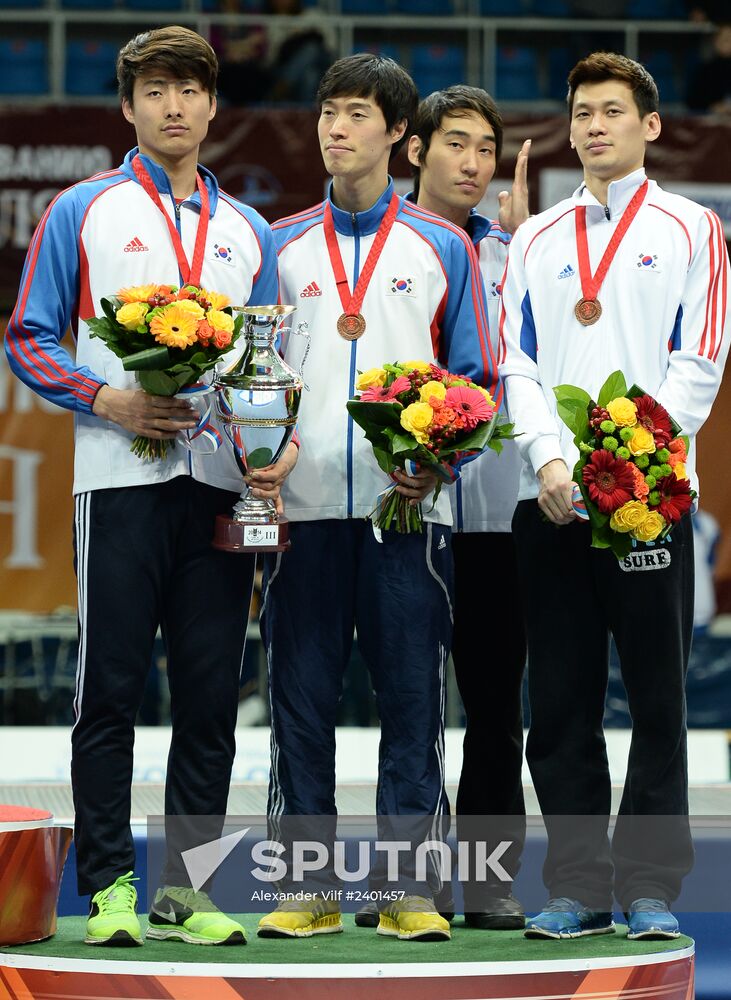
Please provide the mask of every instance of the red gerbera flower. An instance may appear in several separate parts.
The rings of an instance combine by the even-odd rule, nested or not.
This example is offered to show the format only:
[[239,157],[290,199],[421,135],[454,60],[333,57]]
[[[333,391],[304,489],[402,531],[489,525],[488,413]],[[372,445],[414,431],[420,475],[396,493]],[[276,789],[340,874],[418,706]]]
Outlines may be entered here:
[[447,371],[441,368],[436,364],[431,361],[429,365],[430,369],[429,375],[431,380],[438,381],[442,381],[445,376],[449,374]]
[[662,478],[657,482],[656,489],[660,494],[661,499],[657,509],[667,522],[674,523],[679,521],[683,514],[690,510],[692,503],[692,497],[690,491],[690,482],[686,479],[677,479],[674,472]]
[[482,393],[476,389],[472,389],[466,386],[459,386],[446,389],[445,403],[465,420],[465,426],[472,429],[482,422],[489,421],[495,409],[490,406]]
[[633,400],[637,408],[637,421],[639,425],[644,427],[652,433],[655,440],[656,448],[666,447],[672,436],[672,431],[669,414],[662,405],[658,403],[650,396],[646,394]]
[[411,384],[408,378],[404,376],[398,376],[390,386],[372,386],[368,388],[361,394],[360,399],[363,402],[368,401],[389,402],[394,400],[397,395],[410,389]]
[[616,458],[609,450],[599,449],[593,452],[590,461],[584,467],[582,473],[584,482],[587,486],[590,497],[597,505],[602,513],[610,514],[632,499],[635,480],[630,463],[621,458]]

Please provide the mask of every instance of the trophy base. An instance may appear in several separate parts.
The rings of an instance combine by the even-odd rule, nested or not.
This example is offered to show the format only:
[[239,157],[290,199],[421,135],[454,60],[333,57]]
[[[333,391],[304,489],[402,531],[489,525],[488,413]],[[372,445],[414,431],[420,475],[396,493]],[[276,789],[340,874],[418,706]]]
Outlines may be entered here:
[[260,523],[245,523],[224,515],[217,515],[215,522],[215,530],[212,544],[214,548],[224,551],[238,553],[285,552],[292,546],[289,537],[289,520],[282,515],[274,522],[264,524]]

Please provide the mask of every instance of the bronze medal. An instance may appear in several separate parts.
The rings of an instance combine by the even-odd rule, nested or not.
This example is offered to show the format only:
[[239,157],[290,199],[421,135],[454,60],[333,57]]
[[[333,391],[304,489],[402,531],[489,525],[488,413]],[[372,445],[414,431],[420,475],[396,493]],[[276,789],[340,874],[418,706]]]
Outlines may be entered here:
[[575,309],[575,315],[577,319],[582,325],[587,326],[595,324],[601,316],[602,312],[602,308],[598,300],[584,297],[577,302]]
[[347,341],[353,341],[359,339],[365,331],[366,327],[366,323],[364,318],[360,313],[356,314],[350,314],[344,313],[337,319],[337,329],[340,336]]

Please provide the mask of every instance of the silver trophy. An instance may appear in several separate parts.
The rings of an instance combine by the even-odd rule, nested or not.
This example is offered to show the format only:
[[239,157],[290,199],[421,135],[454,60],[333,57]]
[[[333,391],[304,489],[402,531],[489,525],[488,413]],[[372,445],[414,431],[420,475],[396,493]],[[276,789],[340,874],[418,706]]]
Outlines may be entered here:
[[[294,432],[303,386],[302,371],[309,347],[309,336],[306,323],[301,323],[295,331],[283,326],[284,320],[295,311],[295,307],[287,305],[233,307],[244,316],[244,350],[239,360],[226,372],[215,379],[217,413],[233,449],[235,459],[242,475],[272,465],[281,457]],[[272,501],[254,498],[247,483],[230,517],[219,515],[216,519],[213,547],[226,551],[237,552],[286,551],[290,546],[287,518],[279,515]],[[275,346],[278,336],[286,332],[303,334],[308,340],[299,374],[292,370],[279,355]]]

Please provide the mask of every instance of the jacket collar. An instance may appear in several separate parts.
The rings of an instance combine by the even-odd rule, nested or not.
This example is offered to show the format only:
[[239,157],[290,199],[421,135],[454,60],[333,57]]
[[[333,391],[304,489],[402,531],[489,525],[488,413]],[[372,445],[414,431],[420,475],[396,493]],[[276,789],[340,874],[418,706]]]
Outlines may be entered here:
[[328,188],[327,200],[330,204],[335,230],[342,235],[352,236],[356,233],[360,235],[368,235],[376,232],[389,206],[393,193],[393,179],[389,176],[387,185],[383,192],[375,203],[365,211],[357,213],[351,213],[338,208],[332,200],[332,180]]
[[[128,152],[120,169],[127,176],[135,182],[139,183],[132,167],[132,162],[135,157],[139,158],[148,171],[159,194],[166,194],[173,200],[173,193],[169,179],[163,167],[150,158],[140,153],[139,148],[135,147]],[[215,176],[206,168],[199,164],[197,169],[208,190],[210,202],[210,216],[214,216],[217,207],[218,197],[218,185]],[[200,196],[197,190],[184,202],[200,206]]]
[[[494,223],[489,219],[481,215],[474,208],[470,210],[468,221],[465,229],[473,243],[476,245],[488,234]],[[405,196],[405,200],[416,205],[416,199],[412,190]]]
[[[640,168],[625,176],[610,183],[607,192],[607,206],[610,218],[614,219],[622,214],[634,194],[646,179],[646,174],[644,168]],[[604,208],[589,190],[583,182],[573,195],[577,203],[589,207],[598,207],[604,213]]]

